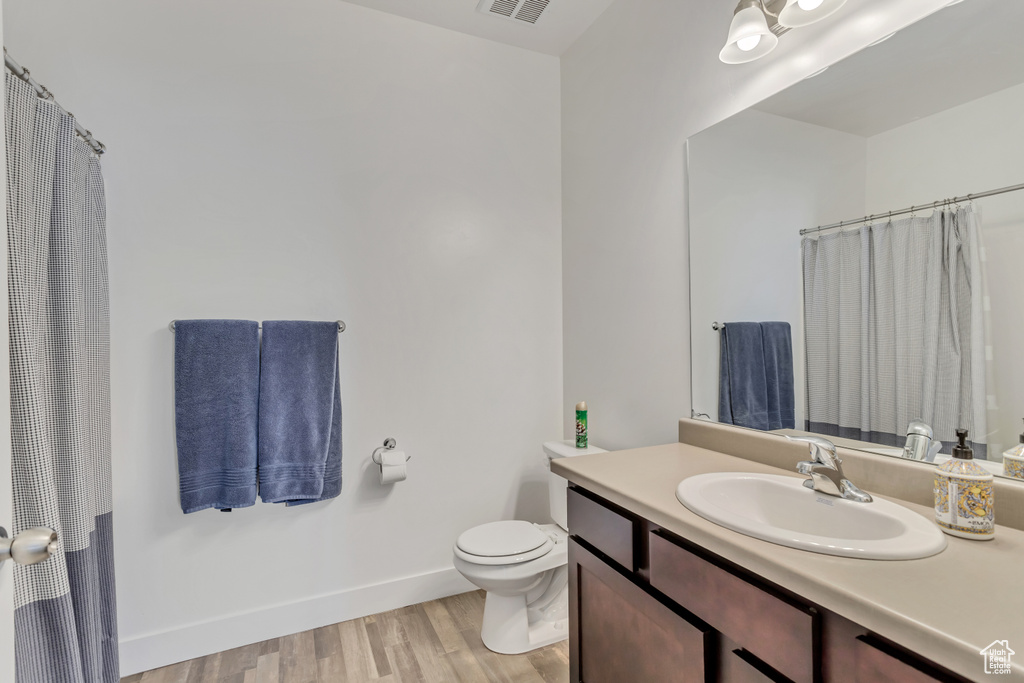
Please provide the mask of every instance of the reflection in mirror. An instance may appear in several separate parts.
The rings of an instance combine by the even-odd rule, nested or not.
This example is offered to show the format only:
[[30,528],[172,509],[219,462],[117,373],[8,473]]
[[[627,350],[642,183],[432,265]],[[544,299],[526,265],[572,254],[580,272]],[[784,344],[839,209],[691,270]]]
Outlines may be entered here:
[[[1024,128],[1018,124],[1024,103],[1024,44],[1016,36],[1024,23],[1024,3],[1014,0],[982,0],[950,6],[892,37],[689,139],[688,144],[691,303],[692,403],[694,412],[739,425],[790,433],[822,433],[840,445],[939,463],[948,457],[957,428],[968,428],[975,456],[996,474],[1003,474],[1003,452],[1017,446],[1024,415],[1024,357],[1017,349],[1024,337],[1024,278],[1024,185]],[[791,371],[785,354],[750,327],[738,323],[789,323]],[[771,418],[789,414],[791,425]]]

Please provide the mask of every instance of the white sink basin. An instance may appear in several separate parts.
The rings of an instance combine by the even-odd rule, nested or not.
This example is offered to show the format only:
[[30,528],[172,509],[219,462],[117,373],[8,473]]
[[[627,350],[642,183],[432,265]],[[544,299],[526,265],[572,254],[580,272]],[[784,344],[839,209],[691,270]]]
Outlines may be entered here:
[[782,545],[824,554],[855,558],[893,560],[917,559],[940,553],[946,546],[945,536],[932,521],[904,507],[876,497],[871,503],[859,503],[819,493],[804,487],[801,478],[764,474],[723,472],[693,476],[681,482],[676,491],[677,499],[690,510],[710,521],[743,534]]

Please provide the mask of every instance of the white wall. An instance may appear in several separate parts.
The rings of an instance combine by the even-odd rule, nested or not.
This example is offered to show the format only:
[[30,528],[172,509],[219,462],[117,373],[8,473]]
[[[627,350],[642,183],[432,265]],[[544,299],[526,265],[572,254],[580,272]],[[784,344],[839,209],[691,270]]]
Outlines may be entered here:
[[[1020,125],[1020,113],[1024,108],[1024,85],[1019,85],[900,127],[868,139],[868,211],[872,213],[1023,183],[1024,177],[1020,159],[1024,158],[1024,129]],[[1024,193],[1019,192],[979,200],[986,257],[985,269],[990,302],[989,325],[993,372],[989,389],[989,430],[990,458],[1018,442],[1024,412],[1024,359],[1019,348],[1024,335],[1024,283],[1020,276],[1024,247]]]
[[[100,1],[87,3],[5,0],[5,45],[105,142],[111,294],[115,545],[123,674],[470,588],[451,567],[451,545],[461,530],[500,518],[542,519],[547,511],[541,442],[559,436],[562,396],[559,60],[332,0]],[[345,319],[340,345],[344,420],[344,492],[333,502],[289,509],[261,504],[228,514],[210,511],[184,516],[178,505],[173,423],[171,318]],[[372,449],[392,435],[412,456],[409,481],[381,489],[368,463]]]
[[591,409],[592,439],[598,446],[618,448],[676,441],[677,418],[690,415],[689,332],[683,145],[687,137],[742,110],[827,65],[948,4],[948,0],[868,0],[849,4],[827,21],[784,35],[777,50],[763,61],[732,67],[718,61],[735,2],[681,2],[677,0],[617,0],[562,58],[564,383],[563,432],[571,435],[570,404],[587,399]]
[[802,305],[802,272],[799,230],[833,221],[835,216],[864,215],[867,144],[865,138],[749,109],[690,138],[687,149],[689,174],[689,245],[692,253],[701,255],[690,264],[691,307],[693,408],[718,421],[720,334],[712,330],[712,322],[777,320],[791,323],[793,335],[796,423],[800,428],[805,418],[804,347]]

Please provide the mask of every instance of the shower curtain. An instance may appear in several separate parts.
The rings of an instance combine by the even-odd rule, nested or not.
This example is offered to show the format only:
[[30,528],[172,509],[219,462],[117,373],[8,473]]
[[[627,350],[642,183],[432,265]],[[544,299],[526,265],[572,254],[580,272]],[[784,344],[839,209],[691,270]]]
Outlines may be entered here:
[[74,120],[52,103],[39,99],[30,85],[6,73],[6,121],[12,440],[15,533],[32,526],[47,526],[58,532],[59,550],[46,561],[32,566],[15,565],[15,645],[18,683],[112,683],[119,680],[112,544],[110,447],[108,295],[106,259],[104,190],[99,161],[85,142],[75,136]]
[[900,447],[905,443],[908,422],[921,418],[944,443],[943,452],[950,452],[957,428],[968,428],[976,457],[987,458],[986,381],[982,277],[978,210],[971,206],[933,212],[930,217],[913,217],[805,239],[802,243],[804,286],[808,431]]

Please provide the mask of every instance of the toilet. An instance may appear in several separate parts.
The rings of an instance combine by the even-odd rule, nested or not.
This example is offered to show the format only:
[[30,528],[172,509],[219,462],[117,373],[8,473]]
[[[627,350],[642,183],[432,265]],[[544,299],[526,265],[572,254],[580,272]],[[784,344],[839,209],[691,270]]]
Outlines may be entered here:
[[[459,536],[454,546],[454,566],[466,579],[487,592],[480,638],[488,649],[503,654],[519,654],[563,640],[568,637],[568,597],[566,479],[549,472],[548,478],[551,524],[536,524],[518,520],[492,522],[469,529]],[[553,441],[544,443],[545,462],[550,470],[550,460],[607,451],[596,447],[576,448],[573,441]]]

